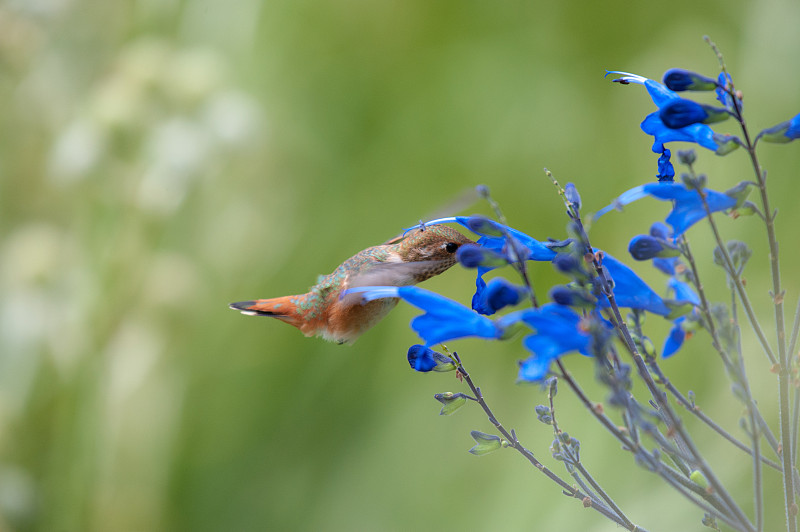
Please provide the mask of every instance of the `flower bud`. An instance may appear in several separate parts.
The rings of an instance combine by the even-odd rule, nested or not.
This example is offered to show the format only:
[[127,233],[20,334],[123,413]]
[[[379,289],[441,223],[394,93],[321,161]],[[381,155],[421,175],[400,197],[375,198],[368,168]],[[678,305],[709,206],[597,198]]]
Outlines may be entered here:
[[565,188],[565,194],[568,201],[570,201],[577,210],[580,210],[581,206],[581,198],[576,187],[573,183],[568,183]]
[[415,371],[424,372],[436,371],[438,372],[451,371],[455,369],[455,365],[450,358],[427,347],[418,344],[410,347],[407,354],[407,358],[410,365]]
[[795,139],[800,137],[800,113],[790,120],[781,123],[775,126],[766,129],[759,133],[757,140],[761,139],[768,142],[777,143],[787,143]]
[[705,91],[714,90],[717,86],[716,80],[707,77],[691,71],[676,68],[667,71],[663,77],[663,84],[673,91],[678,92],[689,90],[696,91]]
[[665,104],[660,108],[659,115],[664,125],[671,129],[678,129],[699,123],[708,124],[726,120],[730,115],[726,109],[722,109],[707,105],[697,103],[693,101],[681,98],[672,100]]
[[597,303],[597,299],[587,291],[578,287],[573,287],[560,285],[552,288],[549,293],[550,299],[557,304],[571,307],[580,308],[591,309],[595,307]]
[[462,393],[444,392],[446,393],[439,393],[434,395],[435,399],[440,402],[443,406],[440,411],[440,415],[451,415],[465,404],[467,400],[467,396]]
[[501,225],[483,216],[478,215],[474,215],[466,218],[466,225],[468,229],[475,233],[483,235],[494,236],[505,236]]
[[502,278],[498,277],[491,280],[483,290],[481,290],[476,301],[473,301],[473,309],[482,314],[487,315],[492,315],[506,306],[518,304],[522,298],[527,292],[526,288],[515,285]]
[[465,244],[460,246],[456,254],[456,259],[463,267],[468,268],[486,267],[491,268],[498,267],[509,263],[504,256],[490,249],[474,244]]
[[502,440],[499,436],[487,434],[479,431],[471,431],[471,435],[476,443],[469,451],[471,454],[479,456],[482,455],[487,454],[501,448],[502,444]]
[[726,195],[735,199],[737,203],[733,208],[737,208],[743,205],[752,190],[756,185],[753,181],[743,181],[731,188],[725,191]]
[[635,260],[648,260],[656,257],[663,258],[675,257],[680,255],[680,249],[664,240],[648,235],[638,235],[631,240],[628,250]]
[[678,158],[680,163],[687,166],[691,166],[696,160],[696,152],[692,149],[687,150],[678,150]]

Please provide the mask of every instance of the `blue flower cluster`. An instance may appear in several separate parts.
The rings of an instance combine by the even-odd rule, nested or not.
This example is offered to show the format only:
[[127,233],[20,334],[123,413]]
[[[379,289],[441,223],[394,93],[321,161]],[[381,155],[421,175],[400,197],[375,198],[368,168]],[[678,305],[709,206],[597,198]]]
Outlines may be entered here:
[[[400,298],[424,311],[410,325],[425,343],[412,346],[408,352],[408,363],[419,372],[453,370],[453,360],[431,349],[434,345],[469,336],[502,341],[522,332],[525,336],[522,343],[530,355],[518,365],[520,381],[540,382],[550,373],[552,363],[564,354],[577,352],[600,360],[607,355],[613,335],[613,322],[621,317],[607,309],[630,308],[637,315],[650,312],[673,322],[661,351],[663,357],[674,355],[701,322],[697,309],[703,304],[692,287],[696,281],[682,259],[685,243],[683,236],[692,225],[720,210],[737,215],[758,212],[746,198],[754,183],[744,182],[723,193],[705,187],[705,179],[684,177],[684,183],[676,183],[668,143],[678,141],[695,143],[722,156],[745,144],[736,136],[716,132],[709,126],[731,117],[743,124],[741,100],[727,72],[713,78],[675,68],[664,75],[663,83],[625,72],[607,72],[620,75],[614,82],[644,85],[658,110],[647,115],[640,127],[654,138],[653,151],[659,154],[657,182],[640,185],[625,192],[596,214],[594,219],[647,196],[672,204],[665,221],[653,224],[648,234],[633,237],[628,250],[636,261],[652,261],[652,265],[668,276],[666,298],[651,288],[632,269],[610,255],[590,245],[580,217],[581,199],[575,186],[569,183],[563,191],[570,220],[567,233],[572,237],[562,241],[540,241],[516,229],[481,216],[460,216],[436,219],[408,230],[443,223],[456,223],[479,236],[476,243],[459,247],[456,260],[464,267],[476,270],[476,289],[470,307],[415,286],[363,286],[346,291],[360,294],[365,302],[381,298]],[[526,275],[526,261],[546,261],[570,281],[550,289],[550,302],[539,307]],[[788,142],[800,136],[800,114],[792,119],[762,131],[755,141]],[[508,265],[520,272],[523,284],[515,284],[503,278],[483,279],[488,272]],[[718,105],[701,104],[678,95],[685,91],[715,91]],[[501,310],[529,300],[534,306],[495,317]],[[691,168],[694,152],[679,152],[679,159]]]
[[[618,71],[607,71],[606,75],[621,75],[612,81],[624,84],[637,84],[645,87],[658,110],[648,115],[642,123],[641,130],[654,137],[653,151],[660,154],[658,165],[659,171],[657,175],[659,181],[673,181],[674,169],[670,162],[671,151],[664,146],[670,142],[680,141],[694,143],[712,151],[718,155],[725,155],[743,145],[742,140],[735,136],[716,132],[708,125],[733,117],[741,123],[743,104],[741,98],[734,89],[731,76],[724,71],[715,79],[683,69],[671,69],[664,74],[662,83],[634,74]],[[791,119],[764,130],[756,138],[756,142],[760,139],[768,142],[785,143],[800,137],[800,113]],[[715,91],[716,99],[723,107],[700,103],[682,97],[677,93],[686,91]]]

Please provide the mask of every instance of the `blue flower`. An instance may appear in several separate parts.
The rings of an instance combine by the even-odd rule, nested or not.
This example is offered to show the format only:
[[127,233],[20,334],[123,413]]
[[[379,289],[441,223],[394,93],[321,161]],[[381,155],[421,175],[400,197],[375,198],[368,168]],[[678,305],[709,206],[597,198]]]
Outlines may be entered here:
[[582,319],[580,315],[567,307],[555,304],[547,304],[538,309],[529,309],[522,312],[521,318],[523,322],[533,328],[536,333],[525,338],[523,345],[534,354],[520,363],[519,374],[519,380],[531,382],[538,382],[545,378],[553,361],[562,355],[570,352],[577,351],[590,357],[590,347],[593,339],[591,335],[581,324]]
[[677,92],[690,90],[691,91],[705,91],[717,89],[717,84],[716,80],[707,77],[691,71],[676,68],[667,71],[662,78],[664,85],[673,91]]
[[391,286],[353,287],[342,294],[360,293],[366,302],[382,298],[400,298],[424,310],[425,314],[415,317],[411,322],[411,326],[425,342],[425,347],[455,339],[471,336],[494,339],[501,337],[504,329],[491,320],[452,300],[421,288],[411,286],[395,287]]
[[528,291],[525,287],[517,286],[502,278],[498,277],[490,281],[477,295],[477,301],[473,300],[472,306],[475,311],[485,315],[492,315],[506,306],[518,304]]
[[[610,255],[604,254],[602,261],[602,265],[614,281],[613,292],[617,305],[621,307],[645,310],[663,316],[670,314],[671,310],[664,302],[662,298],[649,287],[633,270]],[[600,307],[609,307],[610,303],[606,295],[601,295],[598,301]]]
[[[687,189],[683,184],[663,182],[665,183],[652,183],[636,187],[621,194],[613,203],[599,211],[595,216],[596,219],[611,210],[630,203],[648,195],[660,200],[673,200],[673,208],[665,221],[674,228],[674,238],[679,237],[692,225],[706,216],[700,191]],[[709,189],[702,190],[711,213],[729,209],[736,205],[736,200],[722,193]]]
[[762,131],[758,134],[757,139],[762,139],[765,141],[775,143],[787,143],[795,139],[800,138],[800,113],[789,120],[781,123],[777,125]]
[[[724,155],[740,146],[740,142],[736,137],[715,133],[711,128],[704,124],[696,123],[675,129],[669,127],[663,122],[660,110],[648,115],[642,123],[640,128],[646,133],[655,137],[652,150],[657,153],[663,153],[665,143],[679,141],[696,143],[720,155]],[[622,74],[622,77],[614,80],[623,84],[633,83],[643,85],[647,90],[656,106],[661,109],[674,100],[681,99],[679,95],[656,81],[633,74],[616,71],[607,71],[607,74]]]
[[407,354],[407,358],[410,365],[413,369],[420,372],[441,371],[450,371],[455,369],[455,365],[450,358],[427,347],[417,344],[410,347]]
[[686,333],[682,326],[686,319],[686,316],[682,316],[673,321],[673,325],[665,341],[665,343],[662,349],[662,357],[665,358],[669,357],[676,353],[682,346],[686,337]]

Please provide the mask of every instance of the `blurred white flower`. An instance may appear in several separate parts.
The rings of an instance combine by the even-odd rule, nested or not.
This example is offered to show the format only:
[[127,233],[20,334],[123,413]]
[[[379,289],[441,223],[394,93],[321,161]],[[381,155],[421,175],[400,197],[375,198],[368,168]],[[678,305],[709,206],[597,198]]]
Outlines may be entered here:
[[57,182],[67,183],[79,180],[84,177],[95,167],[106,147],[106,135],[104,130],[95,122],[85,119],[75,119],[59,132],[49,155],[48,166],[48,175]]
[[146,169],[138,190],[138,201],[143,208],[165,213],[173,212],[183,201],[191,180],[199,174],[208,162],[212,146],[207,131],[192,121],[182,118],[171,118],[154,129],[146,141],[145,158]]
[[207,103],[203,109],[202,114],[203,121],[219,142],[228,145],[254,144],[262,133],[262,122],[261,109],[257,101],[242,92],[229,90],[214,95]]

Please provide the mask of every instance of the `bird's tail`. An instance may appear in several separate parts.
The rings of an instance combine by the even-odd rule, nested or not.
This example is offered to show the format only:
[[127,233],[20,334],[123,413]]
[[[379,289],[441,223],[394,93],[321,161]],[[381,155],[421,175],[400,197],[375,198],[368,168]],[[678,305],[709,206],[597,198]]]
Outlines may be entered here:
[[269,299],[264,299],[236,302],[229,304],[231,309],[239,310],[242,314],[258,316],[266,316],[273,317],[299,328],[303,325],[301,314],[297,312],[297,296],[285,296]]

